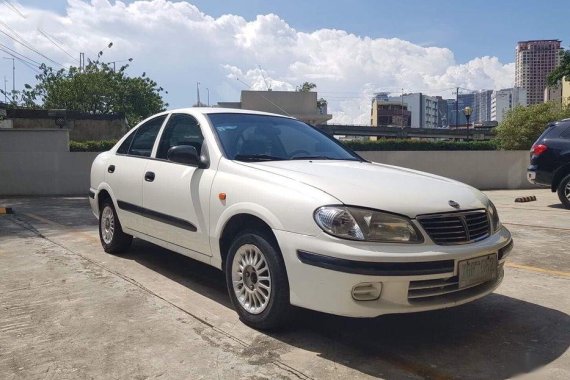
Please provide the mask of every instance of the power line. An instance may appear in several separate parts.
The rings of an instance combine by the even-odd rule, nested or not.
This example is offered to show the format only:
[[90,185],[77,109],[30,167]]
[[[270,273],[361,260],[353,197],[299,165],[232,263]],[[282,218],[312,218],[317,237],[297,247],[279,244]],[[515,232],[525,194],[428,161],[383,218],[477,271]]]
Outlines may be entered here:
[[45,32],[39,28],[37,28],[38,33],[39,32],[54,45],[70,57],[75,60],[76,58],[68,52],[59,44],[55,41]]
[[[20,53],[13,49],[1,43],[0,44],[0,48],[2,48],[10,51],[14,54],[15,54],[21,57],[31,63],[35,64],[34,66],[38,67],[42,64],[41,63],[21,53]],[[10,54],[12,54],[11,53],[7,53]]]
[[28,18],[25,15],[10,2],[6,1],[3,2],[9,7],[16,13],[22,17],[24,18]]
[[0,48],[0,52],[1,51],[9,55],[15,59],[22,63],[27,67],[33,71],[37,74],[40,74],[41,72],[41,71],[37,69],[37,68],[26,61],[24,59],[20,58],[8,51],[3,49],[4,48]]
[[64,67],[64,65],[48,57],[37,50],[32,46],[16,32],[11,28],[7,25],[1,21],[0,20],[0,24],[1,24],[21,39],[16,38],[13,36],[0,29],[0,33],[4,34],[5,35],[9,38],[25,47],[46,59],[62,67]]

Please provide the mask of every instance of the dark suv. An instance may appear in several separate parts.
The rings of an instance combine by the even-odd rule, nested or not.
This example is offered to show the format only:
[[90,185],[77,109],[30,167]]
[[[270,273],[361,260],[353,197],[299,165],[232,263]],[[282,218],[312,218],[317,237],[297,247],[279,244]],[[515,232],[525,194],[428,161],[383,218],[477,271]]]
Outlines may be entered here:
[[565,119],[560,121],[549,124],[547,128],[534,144],[531,149],[530,165],[527,171],[527,177],[530,182],[540,185],[549,186],[554,193],[556,190],[561,201],[566,208],[570,209],[570,119]]

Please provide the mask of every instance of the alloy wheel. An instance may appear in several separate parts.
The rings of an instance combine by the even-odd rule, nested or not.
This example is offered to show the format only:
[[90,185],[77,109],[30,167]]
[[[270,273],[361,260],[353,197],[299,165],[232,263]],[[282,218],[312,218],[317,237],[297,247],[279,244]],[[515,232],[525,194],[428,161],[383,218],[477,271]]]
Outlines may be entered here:
[[114,235],[115,227],[115,223],[113,210],[108,205],[103,210],[101,217],[101,229],[103,241],[107,244],[111,244]]
[[271,276],[266,259],[262,251],[256,246],[252,244],[243,244],[236,252],[233,259],[232,268],[232,275],[233,289],[239,303],[246,311],[252,314],[258,314],[264,311],[268,305],[271,295]]

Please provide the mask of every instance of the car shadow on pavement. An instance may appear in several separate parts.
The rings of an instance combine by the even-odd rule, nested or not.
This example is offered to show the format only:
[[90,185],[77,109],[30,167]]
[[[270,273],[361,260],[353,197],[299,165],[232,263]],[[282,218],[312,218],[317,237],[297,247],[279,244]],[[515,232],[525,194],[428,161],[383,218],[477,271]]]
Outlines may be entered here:
[[424,378],[472,378],[503,379],[538,369],[560,357],[570,347],[570,316],[562,312],[499,294],[493,294],[469,304],[450,309],[412,314],[388,315],[372,319],[357,319],[340,317],[302,310],[297,313],[295,326],[289,332],[272,335],[285,343],[315,352],[327,359],[359,370],[371,376],[382,376],[382,362],[395,365]]
[[[359,319],[340,317],[296,308],[290,326],[283,331],[266,334],[285,344],[312,352],[323,358],[372,376],[385,377],[395,368],[423,378],[479,378],[502,379],[533,371],[550,363],[562,355],[570,347],[570,316],[562,312],[499,294],[493,294],[469,304],[450,309],[412,314],[388,315],[372,319]],[[137,239],[131,251],[136,252],[123,257],[133,260],[227,307],[232,308],[227,292],[223,273],[219,270],[186,257]]]
[[130,259],[188,288],[229,308],[232,308],[231,301],[227,292],[224,273],[213,267],[190,258],[158,246],[140,239],[134,239],[133,244],[129,251],[120,257]]
[[564,210],[567,210],[567,208],[563,205],[560,203],[555,203],[557,204],[552,204],[547,206],[547,207],[552,208]]

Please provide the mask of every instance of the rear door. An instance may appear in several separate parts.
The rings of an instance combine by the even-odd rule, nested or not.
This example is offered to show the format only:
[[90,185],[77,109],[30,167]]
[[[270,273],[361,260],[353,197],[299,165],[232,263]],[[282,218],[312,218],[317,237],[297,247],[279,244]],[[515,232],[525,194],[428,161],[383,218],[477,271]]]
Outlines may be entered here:
[[143,181],[143,206],[148,212],[143,232],[151,236],[187,249],[206,255],[211,255],[208,234],[207,218],[209,207],[209,195],[215,171],[209,168],[203,169],[188,165],[169,161],[167,155],[170,148],[174,146],[187,145],[194,146],[198,152],[206,153],[203,149],[205,145],[203,134],[198,122],[192,115],[181,113],[171,115],[161,135],[154,159],[150,161],[146,167],[147,180]]
[[107,165],[105,177],[112,191],[118,207],[117,212],[122,225],[130,230],[141,231],[143,224],[143,217],[140,211],[142,207],[142,184],[144,180],[145,168],[150,158],[155,141],[162,125],[166,119],[166,115],[161,115],[149,120],[142,124],[126,138],[117,151],[116,155],[110,158]]

